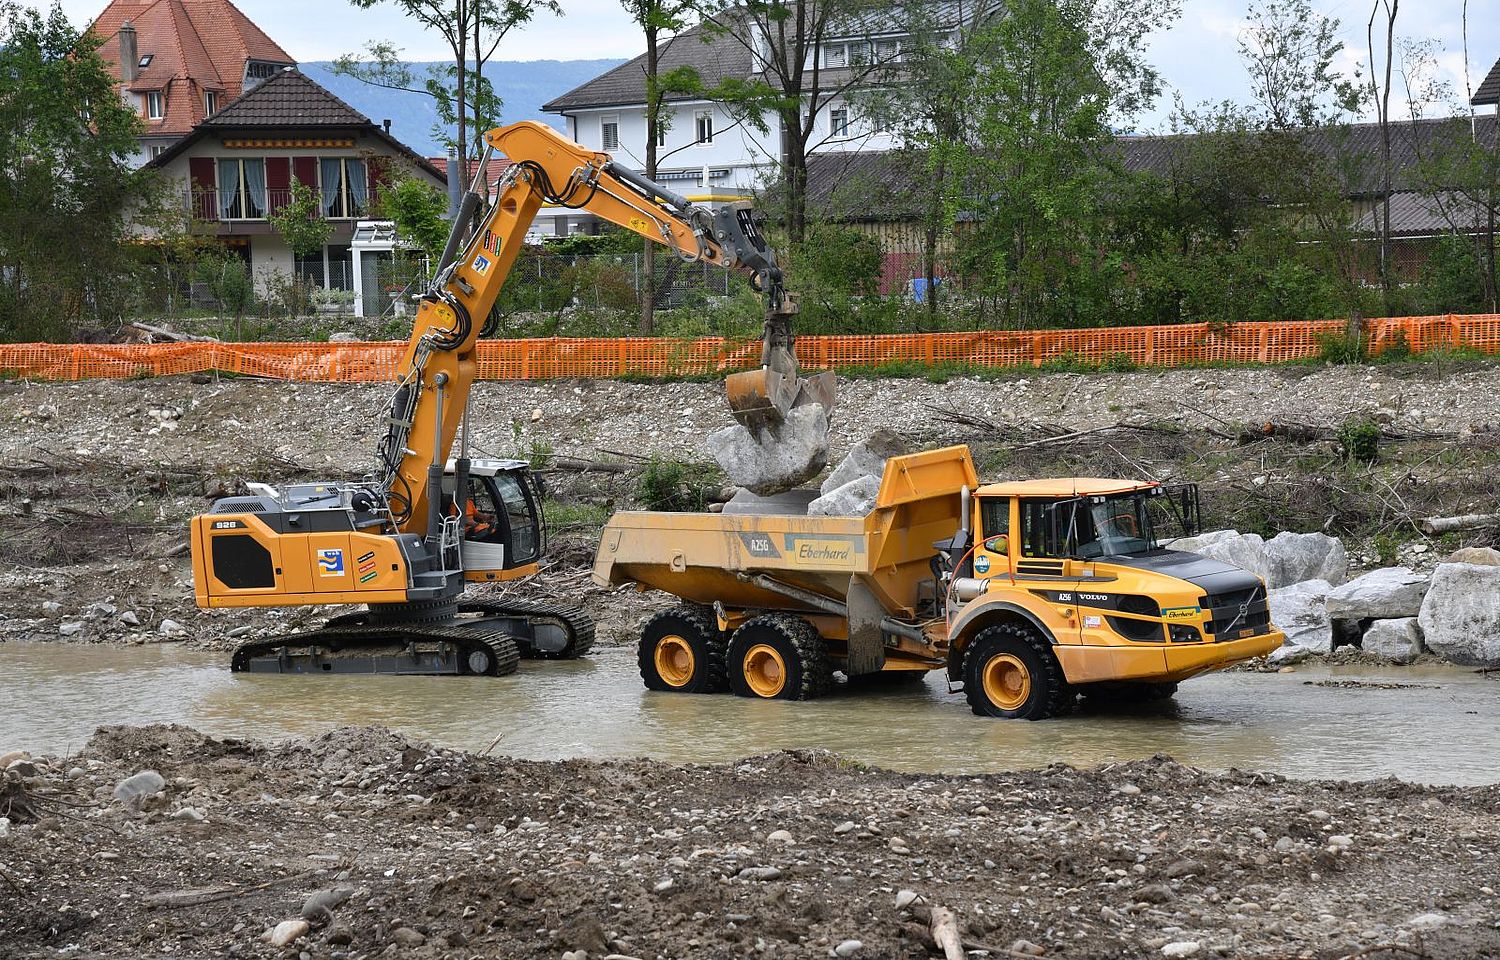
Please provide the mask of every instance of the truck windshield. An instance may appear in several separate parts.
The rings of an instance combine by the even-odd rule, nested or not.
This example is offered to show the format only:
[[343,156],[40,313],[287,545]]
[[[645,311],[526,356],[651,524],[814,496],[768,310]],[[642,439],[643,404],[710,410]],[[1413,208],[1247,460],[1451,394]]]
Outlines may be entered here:
[[1069,557],[1085,559],[1141,553],[1158,548],[1149,505],[1150,497],[1141,491],[1104,497],[1081,497],[1065,500],[1030,500],[1023,503],[1023,539],[1025,555],[1035,557]]

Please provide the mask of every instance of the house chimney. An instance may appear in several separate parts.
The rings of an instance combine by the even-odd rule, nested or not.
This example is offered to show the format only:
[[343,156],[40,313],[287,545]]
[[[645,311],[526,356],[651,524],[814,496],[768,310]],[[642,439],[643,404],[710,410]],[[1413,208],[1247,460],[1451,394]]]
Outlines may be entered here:
[[382,122],[384,132],[386,135],[390,135],[392,122],[391,118],[385,118]]
[[130,22],[126,21],[122,25],[118,32],[120,64],[120,76],[122,87],[127,87],[135,80],[137,73],[138,55],[137,32]]
[[449,206],[446,219],[452,220],[457,217],[465,187],[463,174],[461,170],[456,148],[449,148],[446,166]]

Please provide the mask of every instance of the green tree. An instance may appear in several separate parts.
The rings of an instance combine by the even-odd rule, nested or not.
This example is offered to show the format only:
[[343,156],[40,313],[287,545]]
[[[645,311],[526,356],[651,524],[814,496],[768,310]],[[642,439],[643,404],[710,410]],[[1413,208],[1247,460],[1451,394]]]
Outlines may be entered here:
[[55,4],[46,14],[7,0],[0,4],[0,339],[67,339],[84,319],[105,320],[122,305],[119,292],[134,263],[123,239],[129,205],[146,190],[147,178],[131,168],[140,122],[136,113],[122,104],[107,66],[97,55],[97,39],[78,34]]
[[1113,124],[1129,118],[1154,99],[1160,86],[1156,73],[1139,53],[1147,34],[1176,16],[1175,3],[1143,4],[1112,0],[1011,0],[1003,15],[975,27],[966,46],[972,53],[962,99],[971,116],[962,139],[935,145],[963,190],[948,197],[950,216],[964,215],[973,225],[960,240],[959,266],[1000,322],[1008,325],[1081,324],[1102,316],[1110,285],[1119,282],[1122,264],[1098,242],[1109,213],[1102,205],[1113,176]]
[[272,227],[293,252],[296,257],[307,257],[321,253],[331,234],[332,225],[323,215],[322,205],[311,188],[299,181],[292,184],[288,203],[270,215],[269,220]]
[[784,228],[791,243],[802,242],[807,230],[807,158],[825,140],[847,137],[825,128],[823,118],[832,104],[888,76],[899,55],[895,44],[876,42],[890,33],[891,8],[875,0],[742,0],[705,21],[708,34],[739,44],[750,61],[750,78],[732,76],[701,93],[706,98],[723,104],[748,124],[764,131],[774,125],[779,133],[780,155],[777,159],[778,196]]
[[222,310],[234,318],[234,336],[236,340],[242,339],[242,321],[244,316],[255,303],[254,283],[247,263],[242,257],[228,250],[212,252],[201,259],[197,267],[198,280],[207,286]]
[[444,247],[449,230],[449,223],[444,219],[447,207],[447,198],[439,189],[415,177],[405,176],[381,191],[378,203],[379,215],[394,222],[398,238],[401,242],[420,249],[435,265]]

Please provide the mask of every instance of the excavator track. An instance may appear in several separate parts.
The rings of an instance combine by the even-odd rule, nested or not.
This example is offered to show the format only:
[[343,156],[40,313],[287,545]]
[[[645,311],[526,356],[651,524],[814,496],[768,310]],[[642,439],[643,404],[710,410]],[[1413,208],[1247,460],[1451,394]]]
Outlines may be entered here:
[[459,614],[479,614],[486,618],[523,618],[533,626],[529,637],[516,635],[522,658],[530,659],[557,660],[577,659],[587,654],[594,644],[596,628],[593,618],[578,606],[534,601],[512,600],[501,602],[478,600],[461,600],[459,604]]
[[231,660],[232,672],[281,673],[343,673],[409,675],[471,675],[502,676],[515,672],[520,659],[573,659],[585,655],[592,646],[596,630],[592,617],[577,607],[528,601],[459,601],[456,616],[445,620],[415,620],[393,623],[372,623],[369,610],[337,616],[315,630],[247,643],[236,649]]

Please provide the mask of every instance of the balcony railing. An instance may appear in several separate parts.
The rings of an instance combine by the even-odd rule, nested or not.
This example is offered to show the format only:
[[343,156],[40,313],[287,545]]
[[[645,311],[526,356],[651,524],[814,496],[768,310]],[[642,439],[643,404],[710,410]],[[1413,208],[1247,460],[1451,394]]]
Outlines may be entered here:
[[[194,187],[187,192],[185,199],[190,216],[195,220],[210,222],[264,221],[292,202],[292,191],[288,189],[269,189],[265,191],[265,210],[257,209],[253,199],[247,195],[233,197],[227,205],[221,205],[219,190]],[[335,208],[332,214],[325,213],[326,219],[337,220],[355,219],[365,215],[365,211],[357,208],[351,211],[345,211]]]

